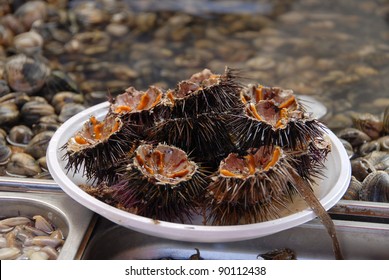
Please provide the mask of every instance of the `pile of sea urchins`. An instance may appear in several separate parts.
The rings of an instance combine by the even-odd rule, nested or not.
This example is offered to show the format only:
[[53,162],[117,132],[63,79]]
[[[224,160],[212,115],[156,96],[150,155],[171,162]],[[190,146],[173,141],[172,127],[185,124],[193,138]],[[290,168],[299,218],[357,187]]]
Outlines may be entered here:
[[259,85],[244,86],[239,82],[233,70],[227,68],[224,74],[215,74],[206,69],[177,84],[175,89],[164,90],[152,85],[145,92],[130,87],[123,93],[110,100],[110,105],[105,118],[100,120],[93,116],[65,144],[66,170],[73,172],[81,172],[91,184],[82,187],[86,192],[111,205],[130,212],[157,220],[185,222],[192,219],[194,215],[203,215],[205,223],[216,225],[231,225],[261,222],[279,217],[281,209],[287,208],[296,192],[300,193],[312,208],[317,199],[311,188],[316,178],[323,175],[324,162],[331,147],[322,124],[315,119],[305,110],[291,90]]

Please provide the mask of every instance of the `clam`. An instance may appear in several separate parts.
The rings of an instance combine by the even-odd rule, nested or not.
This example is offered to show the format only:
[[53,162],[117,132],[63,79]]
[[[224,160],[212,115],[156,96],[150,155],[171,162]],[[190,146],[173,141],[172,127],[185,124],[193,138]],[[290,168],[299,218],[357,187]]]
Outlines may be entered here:
[[85,110],[86,107],[81,104],[77,103],[68,103],[62,106],[61,110],[59,117],[59,121],[61,122],[64,122],[73,116],[82,111]]
[[62,71],[58,70],[53,70],[47,78],[45,84],[41,90],[40,92],[48,101],[52,101],[54,96],[58,93],[66,91],[74,92],[78,92],[78,88],[76,83],[70,75]]
[[35,215],[33,218],[33,219],[35,222],[35,228],[36,228],[45,232],[48,234],[50,234],[52,233],[54,229],[51,223],[48,222],[43,216],[39,215]]
[[50,70],[47,65],[40,60],[31,58],[23,54],[20,54],[15,56],[10,57],[5,66],[5,75],[7,79],[8,85],[15,91],[20,91],[29,94],[35,93],[41,89],[45,83],[46,79],[50,73]]
[[6,173],[11,176],[22,177],[34,176],[41,172],[42,171],[41,169],[35,160],[31,155],[24,153],[14,153],[11,157],[6,167]]
[[28,32],[22,33],[14,37],[14,39],[13,43],[15,48],[18,52],[23,53],[27,55],[35,55],[40,53],[42,49],[43,43],[43,39],[41,35],[34,31],[30,31]]
[[20,113],[19,112],[18,107],[13,103],[0,103],[0,125],[11,124],[15,123],[19,118]]
[[43,171],[48,171],[47,160],[46,161],[46,156],[39,158],[37,161],[39,165]]
[[41,251],[36,251],[38,252],[32,252],[30,256],[29,257],[30,260],[47,260],[49,259],[49,255],[45,252]]
[[12,14],[7,14],[1,18],[1,24],[5,27],[6,27],[14,34],[19,34],[24,32],[25,30],[24,26],[23,25],[19,19]]
[[35,135],[46,131],[55,131],[59,128],[60,124],[59,122],[53,122],[49,119],[53,116],[53,120],[56,119],[58,119],[58,116],[54,115],[48,115],[50,116],[45,116],[39,119],[38,123],[32,125],[32,130]]
[[362,183],[361,196],[361,200],[365,201],[382,202],[389,202],[389,174],[384,171],[377,171],[368,175]]
[[31,129],[28,127],[24,125],[18,125],[13,127],[12,127],[7,137],[8,142],[12,145],[25,147],[33,137],[33,133]]
[[12,92],[10,93],[5,95],[1,97],[0,98],[0,103],[11,103],[15,104],[18,108],[21,108],[26,102],[30,101],[30,96],[23,92]]
[[5,248],[1,248],[0,251],[0,259],[3,260],[15,259],[19,254],[20,256],[20,249],[12,247],[9,247]]
[[63,106],[68,103],[77,104],[83,104],[84,100],[83,95],[77,93],[66,91],[62,92],[59,92],[53,96],[51,103],[54,107],[57,114],[59,114],[60,113]]
[[54,248],[50,246],[43,246],[45,247],[41,248],[41,252],[43,252],[47,254],[48,258],[48,259],[53,260],[57,259],[58,258],[58,254],[59,254],[57,250]]
[[348,141],[353,147],[357,147],[363,144],[363,143],[371,141],[371,137],[369,136],[365,133],[356,128],[345,128],[338,132],[337,135],[340,138]]
[[387,170],[385,169],[389,168],[389,153],[385,151],[373,151],[373,152],[363,158],[365,159],[377,170]]
[[17,217],[12,217],[4,219],[0,221],[0,224],[3,225],[14,227],[15,226],[24,225],[29,223],[32,221],[29,218],[21,216]]
[[358,114],[353,116],[353,121],[354,127],[365,133],[372,139],[376,139],[380,136],[383,129],[383,124],[380,118],[374,115],[367,113],[363,114]]
[[361,156],[365,156],[369,154],[374,151],[378,151],[381,149],[381,145],[379,141],[378,140],[374,140],[369,142],[364,143],[359,147],[358,152]]
[[37,236],[32,239],[32,243],[33,245],[42,246],[49,246],[53,248],[56,248],[64,244],[64,240],[56,238],[54,238],[50,236]]
[[55,112],[54,108],[43,99],[40,99],[36,100],[36,99],[26,103],[22,106],[21,111],[22,118],[26,124],[31,125],[32,125],[38,122],[38,121],[41,117],[55,114]]
[[366,178],[367,175],[374,171],[376,171],[376,169],[372,163],[368,160],[364,158],[356,158],[358,159],[351,160],[352,174],[357,180],[362,181]]
[[0,143],[4,144],[6,143],[5,138],[6,140],[7,133],[6,131],[0,128]]
[[15,12],[15,16],[20,20],[26,30],[30,30],[34,22],[39,20],[43,22],[46,18],[48,13],[47,4],[43,1],[29,1],[31,2],[27,2],[19,7]]
[[353,175],[351,178],[351,179],[350,183],[346,192],[343,196],[342,199],[347,200],[359,200],[360,196],[360,192],[362,188],[362,183],[357,180]]
[[26,147],[25,152],[29,154],[35,158],[36,159],[38,159],[45,156],[46,154],[46,150],[48,146],[49,142],[52,137],[54,133],[53,131],[44,131],[34,136]]
[[100,6],[96,3],[91,1],[83,3],[82,3],[78,5],[77,6],[75,10],[75,15],[77,20],[82,26],[87,27],[93,26],[95,25],[99,25],[108,21],[109,17],[108,13],[103,9],[99,7]]

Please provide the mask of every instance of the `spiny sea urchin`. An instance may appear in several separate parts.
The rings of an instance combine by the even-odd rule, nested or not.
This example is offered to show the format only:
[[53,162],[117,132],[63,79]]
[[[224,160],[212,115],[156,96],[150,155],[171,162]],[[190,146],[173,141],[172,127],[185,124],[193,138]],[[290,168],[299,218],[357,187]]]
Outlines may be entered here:
[[222,116],[205,114],[197,116],[196,118],[174,118],[166,119],[156,124],[149,132],[150,138],[148,139],[158,142],[165,142],[170,145],[178,147],[189,153],[192,157],[198,161],[212,165],[219,161],[229,153],[235,150],[235,146],[227,129]]
[[102,181],[107,175],[105,171],[113,166],[127,153],[132,150],[138,137],[136,133],[129,127],[123,125],[123,121],[118,117],[111,115],[106,117],[103,121],[99,121],[93,116],[83,125],[82,129],[73,135],[63,147],[66,151],[63,158],[67,159],[66,170],[73,170],[74,174],[81,171],[89,180],[93,180]]
[[242,87],[236,80],[232,70],[226,67],[224,74],[213,74],[209,69],[205,69],[202,71],[193,75],[187,80],[182,81],[178,83],[175,89],[167,92],[167,96],[170,100],[173,106],[172,109],[172,117],[175,118],[197,117],[197,115],[205,113],[223,113],[235,108],[237,106],[241,106],[239,93]]
[[240,100],[240,93],[241,86],[237,83],[231,70],[227,68],[223,75],[216,75],[206,68],[201,72],[194,74],[190,79],[182,81],[178,84],[175,90],[169,90],[166,94],[167,101],[166,104],[170,104],[170,110],[169,117],[157,120],[155,126],[150,129],[148,134],[150,139],[159,142],[166,142],[167,144],[176,146],[191,154],[196,159],[203,162],[210,162],[213,164],[218,161],[229,153],[236,149],[225,123],[226,120],[225,115],[236,110],[244,107]]
[[263,146],[256,150],[251,150],[244,156],[233,153],[229,154],[225,159],[221,161],[218,171],[213,178],[213,182],[207,188],[207,205],[209,213],[208,218],[212,224],[219,225],[232,225],[261,222],[266,220],[278,218],[278,214],[282,208],[287,208],[286,204],[292,200],[292,194],[294,190],[290,185],[288,169],[291,168],[290,158],[285,155],[280,147],[272,146]]
[[236,115],[230,117],[229,127],[232,133],[235,137],[237,146],[243,150],[263,145],[276,145],[294,150],[303,149],[312,141],[318,137],[322,137],[324,132],[322,124],[308,114],[299,102],[291,90],[284,90],[280,88],[271,88],[251,85],[242,92],[241,99],[245,105],[244,114]]
[[163,144],[159,144],[155,146],[148,144],[142,144],[137,149],[134,157],[132,161],[125,169],[118,184],[111,186],[114,191],[112,198],[116,203],[118,207],[133,212],[137,214],[155,219],[167,221],[173,221],[178,220],[182,222],[189,220],[196,211],[204,194],[204,189],[207,184],[206,177],[197,163],[190,161],[185,152],[175,147]]
[[166,117],[165,115],[168,111],[167,107],[163,105],[164,95],[163,91],[159,88],[155,86],[151,86],[145,91],[139,91],[132,87],[127,88],[125,92],[119,95],[111,101],[108,115],[113,114],[121,118],[125,126],[130,126],[132,130],[136,131],[139,138],[145,138],[147,129],[153,126],[156,119],[160,119]]

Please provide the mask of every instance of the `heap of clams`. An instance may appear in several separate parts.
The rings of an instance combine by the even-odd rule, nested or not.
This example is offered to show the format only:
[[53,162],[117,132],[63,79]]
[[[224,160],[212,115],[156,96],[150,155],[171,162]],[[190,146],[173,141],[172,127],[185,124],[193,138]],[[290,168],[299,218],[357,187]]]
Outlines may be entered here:
[[0,259],[3,260],[15,259],[22,260],[56,260],[59,254],[65,241],[65,237],[61,230],[56,228],[53,224],[41,215],[35,215],[31,218],[22,216],[10,217],[0,220]]
[[382,117],[367,113],[363,114],[356,114],[353,118],[353,127],[346,128],[338,132],[337,136],[341,139],[349,155],[352,169],[352,178],[348,190],[342,198],[346,200],[357,200],[377,202],[389,202],[389,106],[384,112]]
[[294,194],[299,193],[327,227],[333,241],[336,258],[342,258],[332,221],[312,191],[315,178],[320,177],[323,166],[331,147],[322,124],[305,110],[291,90],[259,85],[244,86],[238,82],[232,70],[227,67],[224,74],[215,74],[206,69],[177,84],[176,88],[167,90],[151,87],[145,91],[138,91],[131,87],[122,94],[111,99],[108,113],[101,121],[92,116],[63,146],[67,172],[80,172],[87,178],[90,184],[81,186],[86,192],[107,203],[123,210],[157,220],[186,222],[191,220],[194,215],[202,215],[205,224],[220,225],[232,225],[262,222],[280,217],[280,209],[287,209],[288,203],[292,202]]

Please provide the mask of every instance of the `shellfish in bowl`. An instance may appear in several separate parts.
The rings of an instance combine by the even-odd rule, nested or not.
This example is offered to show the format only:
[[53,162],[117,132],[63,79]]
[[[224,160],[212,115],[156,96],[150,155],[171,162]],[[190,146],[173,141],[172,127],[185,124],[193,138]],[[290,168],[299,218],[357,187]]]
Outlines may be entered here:
[[[182,82],[174,89],[141,92],[131,89],[125,91],[126,98],[113,99],[85,110],[65,122],[51,139],[47,154],[48,167],[54,179],[64,191],[80,203],[114,222],[144,233],[178,240],[207,242],[244,240],[271,234],[303,223],[312,219],[317,215],[322,219],[334,241],[334,248],[337,258],[342,258],[332,222],[325,210],[330,208],[341,198],[347,187],[351,174],[348,156],[342,144],[335,135],[307,112],[292,91],[255,86],[255,93],[264,90],[257,101],[241,91],[249,92],[253,87],[245,88],[238,83],[231,70],[227,69],[224,74],[215,75],[207,69]],[[128,117],[133,112],[142,111],[143,118]],[[110,142],[111,137],[120,132],[121,136]],[[270,113],[274,114],[275,121],[271,120]],[[129,132],[120,129],[127,128]]]

